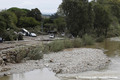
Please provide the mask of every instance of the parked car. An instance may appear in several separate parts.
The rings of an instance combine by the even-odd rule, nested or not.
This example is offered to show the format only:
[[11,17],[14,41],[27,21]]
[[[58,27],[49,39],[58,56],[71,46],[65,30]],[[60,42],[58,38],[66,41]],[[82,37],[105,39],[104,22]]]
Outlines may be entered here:
[[64,37],[65,35],[65,33],[61,33],[61,36]]
[[3,42],[3,38],[1,36],[0,38],[0,43],[2,43]]
[[49,38],[55,38],[55,35],[54,34],[50,34]]
[[32,37],[36,37],[38,36],[34,33],[30,33],[30,36]]

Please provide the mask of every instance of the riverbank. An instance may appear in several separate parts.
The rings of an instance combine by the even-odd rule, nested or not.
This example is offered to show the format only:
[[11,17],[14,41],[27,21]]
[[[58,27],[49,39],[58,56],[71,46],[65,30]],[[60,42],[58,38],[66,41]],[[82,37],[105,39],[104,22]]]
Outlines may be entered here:
[[21,63],[17,64],[12,64],[10,63],[4,66],[0,66],[0,74],[1,76],[11,74],[17,73],[21,73],[34,70],[35,69],[41,69],[46,67],[47,68],[51,68],[51,70],[58,74],[58,73],[61,74],[68,74],[84,72],[84,71],[99,70],[104,68],[108,65],[110,61],[108,57],[104,54],[102,50],[97,49],[85,48],[75,48],[77,49],[72,49],[66,50],[59,52],[55,53],[45,54],[44,55],[43,59],[39,60],[33,60],[25,61]]

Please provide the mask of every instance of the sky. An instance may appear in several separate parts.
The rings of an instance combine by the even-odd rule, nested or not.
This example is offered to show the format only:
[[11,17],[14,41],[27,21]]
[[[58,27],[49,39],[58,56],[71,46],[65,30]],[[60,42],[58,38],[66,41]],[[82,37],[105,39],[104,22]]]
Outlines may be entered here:
[[0,0],[0,10],[4,9],[8,9],[12,7],[24,8],[31,9],[38,8],[41,12],[43,14],[52,14],[58,11],[57,10],[57,9],[62,2],[62,0]]

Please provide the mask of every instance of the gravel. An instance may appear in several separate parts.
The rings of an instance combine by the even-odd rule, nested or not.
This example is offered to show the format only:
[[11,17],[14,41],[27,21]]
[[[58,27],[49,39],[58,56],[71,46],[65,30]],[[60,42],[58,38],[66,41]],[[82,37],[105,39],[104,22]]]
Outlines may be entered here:
[[21,73],[34,70],[35,69],[41,69],[47,67],[45,68],[49,68],[58,74],[70,74],[84,72],[84,71],[99,70],[104,68],[109,65],[110,60],[109,59],[103,52],[103,51],[98,49],[84,48],[76,48],[78,49],[73,49],[69,51],[69,49],[67,52],[67,50],[55,53],[45,54],[43,59],[39,60],[32,60],[26,61],[22,63],[16,64],[8,64],[4,66],[0,66],[0,72],[1,70],[0,74],[1,76],[5,74],[7,75],[8,74]]
[[95,70],[99,70],[104,68],[108,65],[110,61],[108,57],[104,54],[102,50],[95,49],[85,48],[81,48],[77,49],[73,49],[72,51],[64,51],[56,53],[48,54],[44,56],[44,60],[47,65],[47,67],[51,68],[51,69],[57,73],[64,73],[62,74],[71,73],[77,73],[87,71]]

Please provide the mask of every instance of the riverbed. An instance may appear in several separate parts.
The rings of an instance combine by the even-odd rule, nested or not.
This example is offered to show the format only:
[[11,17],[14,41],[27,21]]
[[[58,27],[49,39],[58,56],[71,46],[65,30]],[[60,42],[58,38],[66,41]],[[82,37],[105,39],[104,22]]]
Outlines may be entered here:
[[99,49],[103,51],[104,51],[105,54],[111,59],[111,63],[110,64],[107,68],[97,71],[90,71],[84,72],[73,74],[57,74],[57,75],[49,69],[45,68],[46,69],[41,69],[35,70],[28,72],[17,74],[15,74],[8,76],[0,78],[0,80],[120,80],[120,68],[119,70],[120,66],[120,42],[118,41],[116,41],[108,39],[106,40],[105,41],[101,43],[97,43],[94,45],[90,46],[86,46],[86,48],[94,48]]
[[95,48],[103,50],[106,55],[110,58],[111,62],[109,66],[105,69],[97,71],[89,71],[77,74],[67,74],[57,75],[63,80],[120,80],[120,38],[117,37],[115,38],[106,39],[104,42],[100,43],[96,43],[95,45],[87,46],[85,47],[88,48]]

